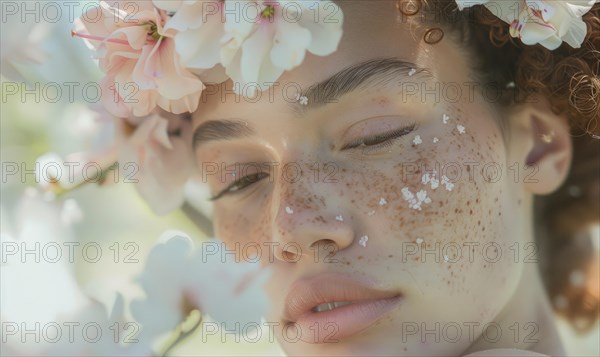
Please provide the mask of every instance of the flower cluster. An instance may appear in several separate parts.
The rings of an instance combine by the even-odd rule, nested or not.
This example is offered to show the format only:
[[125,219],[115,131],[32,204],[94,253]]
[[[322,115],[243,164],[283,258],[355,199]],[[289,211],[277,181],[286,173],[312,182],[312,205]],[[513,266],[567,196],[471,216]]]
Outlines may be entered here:
[[564,42],[575,48],[579,48],[585,39],[587,28],[581,17],[589,11],[597,0],[554,1],[540,0],[500,1],[488,0],[456,0],[460,10],[475,5],[484,5],[495,15],[510,25],[510,32],[511,36],[518,38],[526,45],[532,45],[539,44],[551,50],[557,49]]
[[[100,68],[106,75],[101,82],[103,104],[107,113],[127,120],[106,120],[116,128],[115,142],[98,152],[86,155],[82,161],[95,161],[110,165],[118,161],[136,163],[141,177],[135,187],[157,213],[166,213],[181,206],[184,201],[184,186],[190,182],[190,123],[177,114],[196,111],[206,84],[232,80],[237,94],[254,95],[254,91],[267,89],[286,71],[292,70],[303,62],[307,51],[314,55],[325,56],[335,52],[342,36],[343,14],[339,7],[330,0],[160,0],[125,1],[111,0],[90,8],[76,22],[73,35],[83,39],[95,52]],[[484,6],[510,26],[510,34],[528,45],[540,44],[553,50],[565,42],[574,47],[580,47],[588,30],[581,17],[588,12],[597,0],[555,1],[533,0],[456,0],[460,10],[476,5]],[[307,105],[308,98],[298,96],[299,104]],[[413,142],[416,146],[422,143],[422,137],[415,137]],[[465,128],[457,124],[458,133],[465,133]],[[449,117],[445,114],[442,121],[447,124]],[[433,137],[434,144],[440,140]]]
[[287,71],[301,65],[307,51],[317,56],[327,56],[336,50],[342,35],[343,14],[335,4],[328,0],[301,1],[281,0],[182,0],[154,1],[102,1],[98,7],[92,7],[76,21],[73,35],[84,39],[96,53],[101,70],[106,74],[101,83],[103,103],[109,112],[117,117],[146,116],[158,107],[175,114],[196,111],[206,82],[219,83],[229,78],[241,86],[250,83],[265,89]]
[[[4,331],[2,348],[3,354],[19,356],[45,355],[58,356],[148,356],[163,355],[186,338],[204,322],[210,320],[228,331],[235,331],[236,326],[256,327],[267,312],[269,301],[264,286],[271,275],[270,269],[252,260],[244,260],[227,250],[224,242],[216,238],[211,238],[198,244],[184,232],[173,230],[165,231],[149,252],[143,269],[135,280],[114,290],[121,277],[112,276],[107,280],[94,278],[81,285],[76,276],[75,269],[87,269],[101,260],[87,259],[87,249],[80,246],[85,242],[77,233],[76,224],[89,217],[73,198],[60,201],[29,186],[13,206],[7,207],[2,201],[0,235],[3,256],[0,278],[3,284],[1,321]],[[89,257],[102,257],[102,248],[97,242],[88,242],[83,245],[93,244],[98,247]],[[128,297],[131,291],[140,288],[145,296]],[[165,333],[177,339],[164,341]],[[189,320],[195,323],[188,328]],[[9,218],[4,212],[12,212]]]

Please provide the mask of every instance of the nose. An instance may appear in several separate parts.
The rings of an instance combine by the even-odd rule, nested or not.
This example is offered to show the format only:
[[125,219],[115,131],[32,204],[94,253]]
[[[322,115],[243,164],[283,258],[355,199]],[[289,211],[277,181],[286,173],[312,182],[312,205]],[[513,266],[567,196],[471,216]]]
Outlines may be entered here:
[[281,180],[276,186],[276,191],[273,197],[275,201],[272,207],[275,211],[273,217],[272,239],[275,246],[274,255],[278,260],[288,262],[297,262],[308,259],[318,262],[322,262],[331,257],[336,253],[348,247],[353,243],[355,234],[350,215],[344,211],[342,201],[336,195],[338,183],[332,182],[320,182],[304,177],[298,180]]

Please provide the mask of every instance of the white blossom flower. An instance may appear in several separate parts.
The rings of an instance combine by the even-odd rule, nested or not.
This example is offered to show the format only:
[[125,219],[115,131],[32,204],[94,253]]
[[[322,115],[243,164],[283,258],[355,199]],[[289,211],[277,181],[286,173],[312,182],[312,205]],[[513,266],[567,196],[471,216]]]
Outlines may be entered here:
[[196,69],[209,69],[220,63],[220,54],[221,40],[224,35],[224,22],[221,18],[222,1],[208,0],[171,0],[165,1],[153,0],[154,5],[160,9],[173,13],[172,17],[166,21],[164,28],[165,34],[172,34],[175,42],[177,52],[180,56],[182,64],[186,67]]
[[540,44],[550,50],[558,48],[564,41],[574,48],[579,48],[583,42],[588,29],[581,17],[590,10],[596,1],[590,0],[557,1],[535,0],[520,0],[516,1],[490,0],[456,0],[460,9],[481,4],[485,6],[495,15],[510,25],[510,34],[521,39],[524,44],[529,45]]
[[192,240],[184,233],[171,231],[164,234],[161,239],[164,243],[158,244],[150,253],[146,266],[139,279],[146,294],[146,299],[134,301],[131,306],[135,318],[142,324],[145,338],[159,335],[176,327],[193,310],[199,310],[202,315],[207,314],[215,320],[222,323],[230,330],[235,323],[245,324],[259,321],[266,311],[267,305],[267,298],[262,286],[268,277],[268,271],[261,270],[258,263],[235,263],[230,255],[222,255],[223,242],[215,239],[208,242],[204,242],[201,249],[194,250]]
[[[73,356],[96,355],[151,355],[150,344],[141,342],[125,346],[115,342],[115,336],[111,333],[100,334],[92,340],[81,336],[81,327],[93,323],[95,328],[103,332],[115,327],[115,322],[119,322],[119,326],[124,326],[123,309],[123,299],[118,294],[109,317],[107,307],[88,297],[77,283],[74,270],[75,266],[74,253],[67,253],[66,250],[77,249],[71,244],[78,241],[69,223],[61,219],[72,204],[44,200],[42,193],[33,188],[28,188],[14,210],[14,222],[7,222],[3,214],[0,238],[3,251],[3,259],[0,279],[2,283],[0,303],[3,329],[17,324],[17,329],[27,328],[33,330],[36,324],[49,332],[48,338],[37,340],[32,336],[23,342],[21,333],[3,335],[2,350],[9,349],[13,355],[38,355]],[[60,326],[64,334],[69,323],[79,337],[72,334],[59,335],[55,340],[53,326]],[[130,334],[120,334],[117,342],[123,342],[122,338]],[[26,256],[21,255],[24,250],[30,251]]]
[[[303,62],[306,51],[318,56],[325,56],[334,52],[337,48],[342,35],[343,14],[337,5],[330,1],[258,0],[247,1],[229,0],[224,2],[225,12],[225,36],[222,41],[221,54],[221,61],[229,77],[239,85],[235,87],[238,91],[250,83],[248,94],[254,95],[255,85],[262,86],[275,81],[284,71],[293,69]],[[238,8],[244,9],[255,8],[255,16],[240,16]]]

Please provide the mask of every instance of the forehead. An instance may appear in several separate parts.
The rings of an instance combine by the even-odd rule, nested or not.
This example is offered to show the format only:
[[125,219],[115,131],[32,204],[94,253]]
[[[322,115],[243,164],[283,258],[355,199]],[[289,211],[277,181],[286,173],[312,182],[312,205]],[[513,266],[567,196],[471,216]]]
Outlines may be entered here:
[[417,67],[429,69],[435,80],[445,82],[466,80],[468,73],[463,55],[451,41],[447,33],[440,43],[428,44],[423,39],[426,32],[437,26],[432,23],[425,23],[417,16],[408,17],[400,12],[397,7],[397,1],[379,0],[360,0],[356,1],[337,1],[344,15],[343,35],[336,52],[324,57],[315,56],[307,52],[302,64],[290,71],[284,72],[274,85],[252,99],[233,94],[234,84],[230,81],[214,86],[210,85],[202,99],[199,108],[194,115],[194,126],[215,118],[249,118],[252,122],[254,117],[264,117],[264,111],[268,110],[270,118],[275,114],[289,115],[290,104],[298,92],[309,88],[348,67],[378,58],[395,58],[399,60],[415,63]]

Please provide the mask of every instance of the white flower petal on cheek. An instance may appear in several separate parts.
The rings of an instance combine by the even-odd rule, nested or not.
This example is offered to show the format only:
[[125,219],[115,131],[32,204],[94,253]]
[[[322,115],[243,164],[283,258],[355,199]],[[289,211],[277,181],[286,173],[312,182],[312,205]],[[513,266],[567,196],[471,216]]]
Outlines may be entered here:
[[431,199],[427,196],[427,192],[425,190],[421,190],[416,193],[416,196],[411,192],[409,188],[405,187],[401,191],[404,199],[409,203],[409,207],[419,211],[422,210],[421,206],[423,203],[427,204],[431,203]]
[[387,202],[385,198],[381,197],[379,201],[379,205],[382,206],[386,204],[387,204]]
[[343,222],[344,220],[342,215],[337,215],[335,219],[338,221]]
[[365,236],[360,237],[359,242],[360,245],[364,247],[366,247],[367,242],[369,238],[367,235],[363,235]]
[[423,238],[417,238],[416,241],[417,244],[419,244],[423,243],[424,239],[423,241]]
[[419,202],[430,203],[431,203],[431,199],[427,196],[427,192],[425,190],[421,190],[416,193],[416,196]]
[[436,137],[434,137],[432,141],[434,144],[439,142],[439,139]]
[[286,213],[289,214],[293,214],[293,212],[294,212],[292,208],[288,206],[286,206],[285,209]]
[[305,96],[301,96],[299,93],[296,98],[296,101],[300,104],[306,106],[308,103],[308,98]]
[[459,124],[456,127],[457,131],[458,129],[459,134],[463,134],[467,131],[465,131],[465,127],[463,125]]
[[434,169],[433,174],[427,173],[425,173],[422,177],[422,183],[426,185],[429,183],[431,184],[431,189],[436,190],[439,186],[439,180],[435,177],[437,173]]
[[422,143],[422,139],[421,139],[420,135],[416,135],[413,140],[414,145],[418,145]]
[[454,184],[451,182],[450,181],[446,175],[443,175],[442,178],[441,184],[445,186],[447,191],[452,191],[454,187]]

